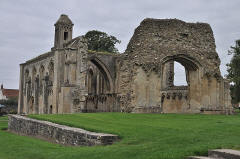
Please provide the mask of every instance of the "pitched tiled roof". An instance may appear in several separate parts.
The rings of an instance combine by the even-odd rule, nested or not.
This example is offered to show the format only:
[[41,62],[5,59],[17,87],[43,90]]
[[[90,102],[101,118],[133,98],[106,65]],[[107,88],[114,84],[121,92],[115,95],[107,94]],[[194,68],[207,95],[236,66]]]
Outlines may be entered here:
[[14,97],[18,97],[19,91],[20,90],[12,89],[2,89],[2,91],[3,95],[7,97],[8,98]]

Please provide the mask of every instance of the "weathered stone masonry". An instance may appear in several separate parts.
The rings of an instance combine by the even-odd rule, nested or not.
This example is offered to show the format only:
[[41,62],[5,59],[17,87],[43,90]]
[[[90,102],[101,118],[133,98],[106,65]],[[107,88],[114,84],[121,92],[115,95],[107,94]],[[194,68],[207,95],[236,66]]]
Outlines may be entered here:
[[[112,54],[93,52],[88,50],[85,38],[81,36],[72,39],[73,25],[72,21],[65,15],[61,15],[55,26],[55,41],[54,46],[51,51],[26,62],[20,65],[20,88],[18,112],[30,114],[32,113],[39,114],[86,112],[125,112],[148,113],[231,113],[232,109],[231,104],[231,99],[229,91],[229,82],[221,76],[219,68],[220,64],[220,60],[216,51],[215,41],[212,30],[209,24],[203,23],[188,23],[175,19],[144,19],[136,29],[133,36],[130,41],[125,52],[121,54]],[[174,86],[174,61],[181,63],[185,67],[187,86]]]
[[[228,81],[221,76],[219,68],[220,60],[216,51],[215,41],[212,30],[209,24],[203,23],[188,23],[175,19],[144,19],[136,29],[121,60],[119,60],[119,81],[121,82],[118,86],[119,91],[123,94],[128,95],[127,106],[130,112],[152,112],[175,113],[192,113],[207,112],[224,113],[231,112],[231,107]],[[185,67],[187,86],[174,86],[173,83],[174,72],[173,61],[177,61]]]
[[117,141],[119,140],[118,136],[110,134],[98,133],[87,131],[79,128],[75,128],[57,124],[51,122],[32,119],[25,117],[17,115],[9,115],[8,130],[15,133],[22,135],[26,135],[36,137],[57,143],[65,145],[80,146],[84,146],[105,145],[112,144]]

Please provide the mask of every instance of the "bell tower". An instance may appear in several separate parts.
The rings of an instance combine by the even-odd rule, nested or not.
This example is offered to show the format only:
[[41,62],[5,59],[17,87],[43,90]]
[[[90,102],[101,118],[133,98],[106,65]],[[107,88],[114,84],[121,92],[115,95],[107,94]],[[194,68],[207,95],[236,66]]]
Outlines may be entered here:
[[63,13],[55,24],[55,33],[54,48],[56,49],[63,48],[63,44],[71,40],[72,40],[72,35],[73,25],[74,25],[67,15],[64,14]]

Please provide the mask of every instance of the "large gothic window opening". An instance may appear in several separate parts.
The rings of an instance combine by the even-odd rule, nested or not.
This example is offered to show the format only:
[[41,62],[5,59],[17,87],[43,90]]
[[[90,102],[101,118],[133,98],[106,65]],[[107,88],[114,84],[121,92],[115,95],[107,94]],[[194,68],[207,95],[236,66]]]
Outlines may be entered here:
[[25,80],[24,85],[24,94],[25,92],[28,97],[29,93],[29,72],[28,68],[25,72],[24,79]]
[[[194,59],[188,58],[190,57],[185,57],[185,55],[179,54],[181,55],[174,56],[170,57],[172,56],[167,57],[163,60],[162,75],[162,88],[167,90],[170,89],[176,89],[176,87],[178,87],[177,89],[185,89],[189,87],[194,80],[190,80],[192,79],[195,79],[198,74],[197,75],[198,66],[195,62]],[[185,87],[180,87],[183,86]]]
[[88,71],[88,93],[94,95],[105,94],[110,92],[110,82],[106,74],[107,74],[103,68],[97,63],[96,62],[94,63],[89,61],[90,69]]
[[39,70],[39,80],[40,90],[40,94],[42,94],[43,89],[43,85],[44,73],[45,69],[44,66],[41,66]]
[[35,84],[34,86],[35,82],[36,74],[37,72],[35,66],[32,71],[32,89],[35,89]]
[[33,113],[34,99],[34,97],[31,97],[28,103],[29,105],[29,113]]
[[51,61],[49,64],[48,68],[49,70],[49,83],[48,83],[51,87],[53,85],[54,75],[54,63]]
[[187,86],[186,75],[186,70],[184,66],[178,62],[174,61],[174,86]]

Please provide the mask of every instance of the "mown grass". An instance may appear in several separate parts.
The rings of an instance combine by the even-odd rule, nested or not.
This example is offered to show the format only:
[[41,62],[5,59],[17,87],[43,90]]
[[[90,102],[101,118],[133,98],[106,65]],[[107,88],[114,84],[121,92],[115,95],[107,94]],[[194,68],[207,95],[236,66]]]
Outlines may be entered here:
[[[208,149],[223,148],[240,148],[240,116],[238,115],[231,116],[217,115],[191,115],[161,114],[136,114],[114,113],[85,113],[83,114],[51,115],[31,115],[30,117],[42,120],[46,120],[61,124],[82,128],[93,131],[111,133],[119,135],[121,137],[121,141],[109,146],[79,147],[67,147],[24,136],[19,136],[0,130],[0,158],[13,159],[29,158],[40,159],[96,159],[150,159],[181,159],[191,155],[205,155]],[[0,127],[2,128],[7,127],[7,123],[0,122]]]

